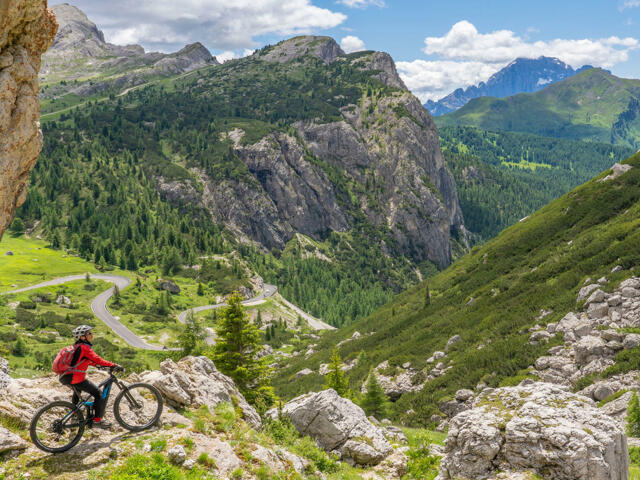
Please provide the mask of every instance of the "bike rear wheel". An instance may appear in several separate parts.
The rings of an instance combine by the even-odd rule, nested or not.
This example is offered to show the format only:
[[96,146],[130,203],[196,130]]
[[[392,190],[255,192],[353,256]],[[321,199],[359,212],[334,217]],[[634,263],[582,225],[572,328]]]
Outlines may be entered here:
[[114,402],[114,415],[119,424],[129,431],[140,431],[151,427],[158,421],[162,413],[163,407],[163,402],[161,394],[154,386],[143,383],[135,383],[127,387],[119,393]]
[[56,401],[46,405],[37,411],[31,422],[29,430],[31,439],[38,449],[51,453],[58,453],[66,451],[70,449],[78,443],[83,434],[85,426],[85,420],[81,410],[71,403],[66,401]]

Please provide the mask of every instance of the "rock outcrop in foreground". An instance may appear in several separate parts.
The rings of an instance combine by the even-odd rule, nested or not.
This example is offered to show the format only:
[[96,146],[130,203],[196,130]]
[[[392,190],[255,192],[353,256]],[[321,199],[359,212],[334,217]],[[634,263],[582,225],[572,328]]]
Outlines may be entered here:
[[515,387],[507,387],[494,390],[488,388],[475,400],[473,409],[460,413],[451,421],[446,446],[446,455],[442,461],[438,480],[461,479],[490,479],[499,472],[520,472],[529,470],[546,479],[561,480],[624,480],[628,479],[629,461],[626,436],[612,418],[597,409],[593,401],[585,397],[568,392],[564,387],[541,382]]
[[[383,430],[370,422],[362,409],[349,400],[341,397],[332,388],[321,392],[309,393],[298,397],[285,404],[282,408],[282,414],[287,416],[301,435],[308,435],[316,440],[319,445],[328,452],[336,451],[343,460],[360,465],[377,465],[392,452],[392,447],[385,437]],[[279,413],[277,409],[272,409],[266,413],[276,420]]]
[[244,415],[244,420],[258,430],[261,426],[261,420],[259,415],[253,407],[247,403],[245,399],[238,390],[231,378],[219,372],[212,361],[208,358],[203,356],[195,357],[190,356],[182,359],[176,364],[173,360],[167,359],[160,364],[160,371],[147,371],[137,376],[140,381],[152,384],[159,389],[169,404],[178,407],[199,407],[206,405],[211,410],[221,402],[237,402]]
[[49,47],[58,28],[53,13],[48,9],[46,0],[3,0],[0,4],[0,237],[10,222],[16,208],[25,201],[29,174],[36,161],[42,146],[42,135],[39,124],[40,108],[38,97],[38,75],[42,53]]

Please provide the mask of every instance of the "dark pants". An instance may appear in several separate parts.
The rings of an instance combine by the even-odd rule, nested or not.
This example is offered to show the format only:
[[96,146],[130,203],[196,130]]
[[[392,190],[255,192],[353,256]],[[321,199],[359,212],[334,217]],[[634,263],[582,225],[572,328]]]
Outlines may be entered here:
[[[74,387],[79,391],[88,393],[94,397],[94,407],[95,417],[101,418],[103,416],[105,407],[101,392],[93,383],[85,379],[85,380],[77,384],[71,385],[72,375],[65,375],[60,378],[60,382],[64,385]],[[74,405],[80,400],[74,390],[72,401]]]

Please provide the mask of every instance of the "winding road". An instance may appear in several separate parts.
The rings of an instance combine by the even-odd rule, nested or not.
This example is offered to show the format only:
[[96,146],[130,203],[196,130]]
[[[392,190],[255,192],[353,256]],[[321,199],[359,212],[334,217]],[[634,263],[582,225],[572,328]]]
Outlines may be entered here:
[[[166,347],[150,344],[134,333],[111,314],[107,306],[107,302],[114,295],[114,286],[96,296],[91,303],[91,311],[116,334],[132,347],[142,349],[159,351],[164,350],[173,350]],[[0,293],[0,295],[13,294],[74,281],[86,279],[86,274],[79,274],[57,278],[26,287]],[[113,284],[122,290],[129,286],[131,281],[128,277],[106,274],[90,274],[91,279],[106,281]],[[246,306],[253,306],[263,303],[277,292],[277,286],[264,284],[264,291],[258,295],[241,303]],[[333,327],[307,314],[294,305],[283,299],[284,303],[306,319],[311,327],[317,329],[333,329]],[[225,303],[201,306],[181,312],[177,316],[178,320],[184,324],[189,311],[197,312],[219,308],[228,305]],[[208,344],[214,343],[214,338],[212,334],[205,339]]]

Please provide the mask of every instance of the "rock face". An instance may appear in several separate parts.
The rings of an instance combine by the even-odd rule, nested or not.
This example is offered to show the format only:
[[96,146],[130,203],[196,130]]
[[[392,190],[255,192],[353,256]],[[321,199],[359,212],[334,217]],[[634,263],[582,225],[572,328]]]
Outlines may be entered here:
[[37,97],[39,88],[37,75],[40,67],[42,53],[49,47],[57,28],[57,23],[45,0],[5,0],[0,3],[0,237],[10,222],[16,208],[25,201],[29,174],[36,161],[42,146],[42,135],[39,122],[40,116],[40,107]]
[[498,471],[514,471],[533,470],[544,479],[565,480],[620,480],[628,478],[628,454],[626,437],[615,421],[598,410],[591,400],[579,395],[570,393],[558,386],[544,383],[533,383],[526,386],[509,387],[485,391],[474,403],[474,408],[461,413],[451,421],[446,442],[446,455],[442,461],[439,479],[486,479]]
[[329,37],[311,36],[299,36],[288,39],[277,44],[261,54],[261,59],[271,62],[285,63],[296,59],[306,55],[310,55],[319,59],[326,63],[331,63],[344,53],[335,40]]
[[[169,54],[154,52],[145,53],[144,49],[138,45],[121,46],[107,43],[101,30],[77,7],[67,4],[59,4],[52,7],[61,26],[50,50],[43,57],[42,80],[48,83],[67,81],[66,85],[51,85],[41,93],[44,98],[52,98],[70,93],[82,96],[88,95],[114,87],[123,89],[144,83],[150,77],[156,75],[168,75],[185,73],[205,66],[219,63],[201,43],[190,44],[177,52]],[[105,70],[110,72],[109,79],[98,78]],[[90,82],[84,80],[92,77]]]
[[8,386],[11,381],[9,374],[9,365],[7,360],[1,357],[0,358],[0,391],[4,390]]
[[[315,439],[320,447],[328,451],[338,451],[343,459],[361,465],[376,465],[391,453],[392,448],[384,435],[384,431],[370,422],[362,409],[350,401],[341,397],[332,388],[318,393],[310,393],[296,398],[285,404],[282,408],[283,414],[289,417],[296,428],[301,435],[308,435]],[[279,415],[277,409],[272,409],[266,413],[274,419]]]
[[189,356],[180,360],[177,364],[168,358],[160,364],[161,371],[149,371],[141,373],[138,377],[141,381],[149,383],[159,389],[170,405],[198,407],[205,405],[212,411],[219,402],[230,402],[237,401],[244,414],[244,419],[255,428],[260,428],[261,424],[260,417],[253,407],[248,404],[231,379],[219,372],[211,360],[204,356],[196,357]]

